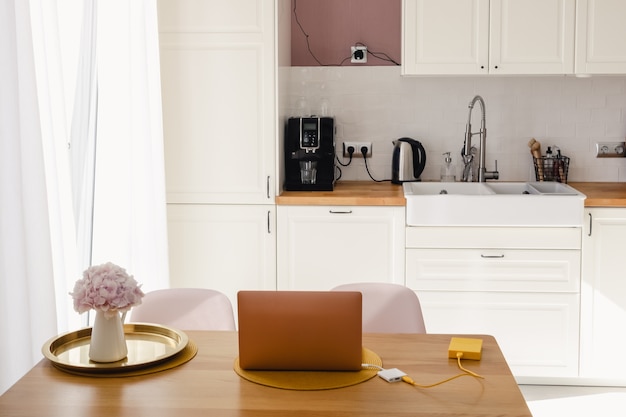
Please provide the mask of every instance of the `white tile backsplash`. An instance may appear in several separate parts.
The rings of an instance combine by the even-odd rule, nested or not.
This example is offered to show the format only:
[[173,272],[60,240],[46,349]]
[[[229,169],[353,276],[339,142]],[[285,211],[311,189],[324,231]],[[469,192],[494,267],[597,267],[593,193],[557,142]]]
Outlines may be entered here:
[[[444,152],[452,152],[454,162],[458,164],[468,115],[468,102],[478,93],[485,99],[487,130],[487,168],[491,171],[497,158],[501,181],[535,180],[527,143],[533,137],[542,143],[542,149],[555,145],[561,149],[562,154],[571,157],[568,181],[626,181],[626,158],[612,159],[595,159],[595,142],[600,141],[624,141],[626,137],[626,76],[580,78],[557,76],[536,77],[401,77],[399,67],[292,67],[280,72],[287,80],[281,80],[282,90],[281,105],[288,116],[315,114],[333,116],[337,126],[336,145],[339,153],[342,141],[368,141],[373,143],[373,156],[367,163],[375,179],[389,179],[391,175],[392,140],[402,137],[411,137],[422,142],[427,151],[427,166],[421,177],[426,180],[438,180]],[[348,167],[341,167],[343,180],[369,180],[363,161],[360,157]],[[475,106],[472,117],[473,131],[480,127],[479,106]]]

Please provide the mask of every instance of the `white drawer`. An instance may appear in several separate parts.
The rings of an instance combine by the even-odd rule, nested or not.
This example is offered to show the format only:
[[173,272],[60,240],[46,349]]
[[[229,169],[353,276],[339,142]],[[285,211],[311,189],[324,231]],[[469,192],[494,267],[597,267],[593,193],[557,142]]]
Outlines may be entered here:
[[580,285],[580,260],[581,254],[579,250],[522,250],[500,249],[406,249],[406,285],[415,290],[484,291],[565,292],[578,292]]
[[551,228],[479,227],[406,227],[406,248],[492,248],[533,249],[581,249],[582,229],[578,227],[566,228]]

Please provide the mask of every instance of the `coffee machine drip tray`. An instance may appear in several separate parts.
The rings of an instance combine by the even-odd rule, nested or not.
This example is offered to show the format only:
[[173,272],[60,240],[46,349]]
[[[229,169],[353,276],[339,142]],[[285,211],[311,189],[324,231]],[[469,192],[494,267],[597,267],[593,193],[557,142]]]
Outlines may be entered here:
[[284,153],[285,177],[284,189],[288,191],[332,191],[335,183],[335,168],[334,119],[327,117],[298,117],[288,119],[285,135]]

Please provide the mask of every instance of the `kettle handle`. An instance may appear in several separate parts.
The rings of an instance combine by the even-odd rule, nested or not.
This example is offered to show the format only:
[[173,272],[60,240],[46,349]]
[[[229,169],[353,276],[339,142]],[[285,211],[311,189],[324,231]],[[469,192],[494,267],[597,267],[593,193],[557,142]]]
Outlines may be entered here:
[[419,141],[415,140],[412,144],[413,153],[414,177],[419,178],[425,168],[426,162],[426,152],[423,146]]
[[410,144],[412,150],[413,162],[413,175],[415,179],[418,179],[424,170],[426,163],[426,153],[425,149],[420,142],[416,140],[411,138],[404,137],[397,140],[400,142],[405,142]]

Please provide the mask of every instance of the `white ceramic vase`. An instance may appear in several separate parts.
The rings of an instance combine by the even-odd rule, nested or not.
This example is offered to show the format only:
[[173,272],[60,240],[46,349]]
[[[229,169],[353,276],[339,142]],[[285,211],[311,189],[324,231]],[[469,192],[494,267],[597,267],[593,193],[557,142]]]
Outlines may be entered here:
[[124,359],[128,353],[124,332],[122,320],[118,312],[114,317],[106,318],[104,312],[97,311],[92,330],[89,351],[89,359],[95,362],[115,362]]

